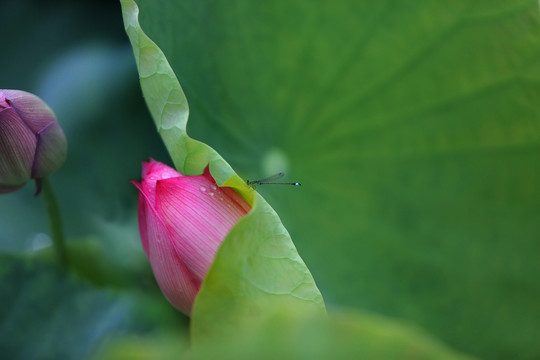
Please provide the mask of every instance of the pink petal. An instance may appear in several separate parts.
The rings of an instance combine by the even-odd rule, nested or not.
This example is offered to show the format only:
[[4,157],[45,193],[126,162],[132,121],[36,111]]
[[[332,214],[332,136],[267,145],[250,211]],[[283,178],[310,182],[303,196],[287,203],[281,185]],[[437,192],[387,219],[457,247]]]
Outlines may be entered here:
[[[236,202],[239,207],[243,209],[246,214],[251,210],[251,207],[240,194],[233,189],[229,187],[220,187],[221,190],[226,194],[228,198]],[[209,166],[207,166],[204,171],[203,174],[209,181],[216,185],[215,179],[213,178],[210,172]]]
[[141,195],[145,199],[139,203],[145,209],[139,212],[140,220],[145,225],[141,227],[141,236],[144,233],[147,239],[147,253],[156,279],[161,290],[170,303],[183,313],[189,315],[195,298],[200,286],[200,282],[195,279],[193,275],[182,261],[177,255],[174,249],[175,238],[156,214],[151,207],[147,206],[146,199]]
[[142,165],[143,168],[142,173],[142,188],[147,197],[152,205],[155,206],[156,182],[159,180],[182,176],[182,174],[170,167],[162,163],[156,161],[150,158],[149,162],[143,162]]
[[230,230],[247,211],[229,196],[211,180],[202,174],[201,176],[186,176],[162,180],[157,183],[156,192],[156,210],[163,220],[175,235],[174,247],[178,255],[195,276],[198,281],[202,282],[210,266],[221,243]]
[[152,178],[159,180],[174,177],[182,176],[182,174],[174,169],[160,162],[154,160],[154,159],[150,158],[148,162],[142,162],[142,180],[149,180]]
[[150,259],[148,240],[148,233],[147,229],[146,220],[147,214],[146,216],[147,207],[152,207],[153,205],[149,203],[145,193],[143,191],[140,183],[135,181],[130,181],[140,192],[138,199],[138,216],[139,230],[144,251],[149,259]]

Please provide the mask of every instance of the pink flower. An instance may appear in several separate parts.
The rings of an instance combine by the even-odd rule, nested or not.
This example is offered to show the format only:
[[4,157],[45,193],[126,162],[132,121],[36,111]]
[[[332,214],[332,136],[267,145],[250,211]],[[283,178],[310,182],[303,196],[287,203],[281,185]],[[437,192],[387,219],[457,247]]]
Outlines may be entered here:
[[171,304],[186,315],[190,314],[194,300],[221,243],[231,229],[252,207],[232,188],[218,187],[207,166],[202,176],[185,176],[167,165],[151,159],[148,163],[142,162],[142,182],[132,182],[139,190],[139,226],[143,248],[151,264],[154,275],[161,290]]

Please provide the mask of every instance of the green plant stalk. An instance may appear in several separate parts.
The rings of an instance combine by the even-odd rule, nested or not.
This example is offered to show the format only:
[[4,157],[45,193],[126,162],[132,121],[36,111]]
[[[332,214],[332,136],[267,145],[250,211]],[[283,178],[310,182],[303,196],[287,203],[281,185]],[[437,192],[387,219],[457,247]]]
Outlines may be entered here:
[[48,178],[44,178],[42,181],[42,189],[45,199],[51,234],[52,241],[60,263],[64,266],[68,266],[68,260],[64,237],[62,224],[60,210],[54,191]]

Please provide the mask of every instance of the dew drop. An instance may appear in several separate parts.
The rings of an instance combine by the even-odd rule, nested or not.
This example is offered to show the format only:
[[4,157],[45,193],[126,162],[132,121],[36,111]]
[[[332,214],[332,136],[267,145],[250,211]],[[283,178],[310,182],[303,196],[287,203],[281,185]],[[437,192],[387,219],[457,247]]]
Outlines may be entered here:
[[201,185],[199,188],[201,192],[205,193],[207,190],[207,188],[206,187]]
[[217,191],[217,186],[212,184],[211,187],[211,189],[215,191],[216,189]]
[[215,193],[211,191],[207,194],[210,196],[214,196],[215,194]]

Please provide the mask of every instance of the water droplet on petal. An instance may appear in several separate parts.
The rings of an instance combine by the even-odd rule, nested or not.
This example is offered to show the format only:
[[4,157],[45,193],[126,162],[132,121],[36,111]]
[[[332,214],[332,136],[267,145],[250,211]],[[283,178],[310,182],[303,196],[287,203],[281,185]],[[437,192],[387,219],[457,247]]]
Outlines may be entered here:
[[215,194],[215,193],[211,191],[211,192],[208,193],[209,196],[214,196]]
[[206,187],[201,185],[199,188],[202,193],[203,191],[203,193],[207,191],[207,188]]
[[215,191],[216,189],[217,191],[217,186],[212,184],[211,187],[211,189]]

